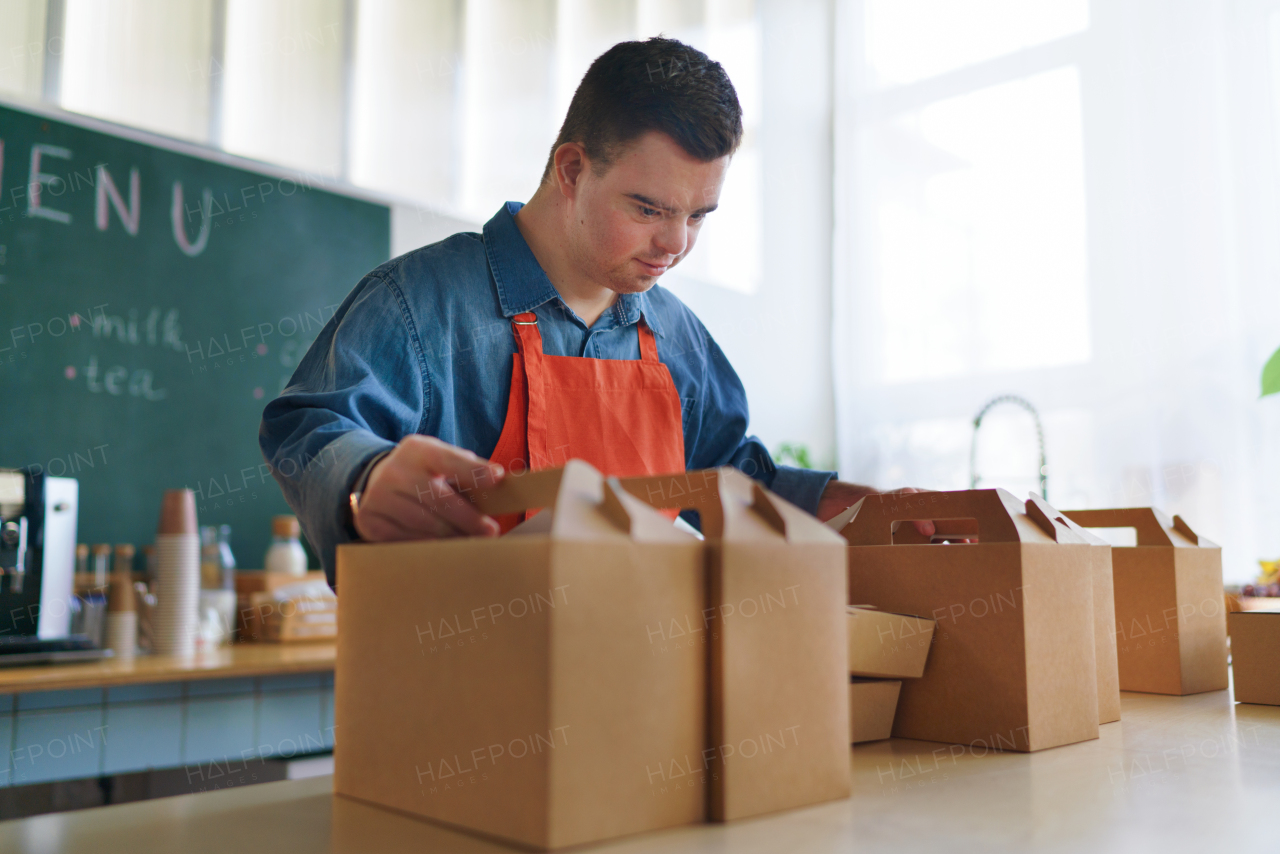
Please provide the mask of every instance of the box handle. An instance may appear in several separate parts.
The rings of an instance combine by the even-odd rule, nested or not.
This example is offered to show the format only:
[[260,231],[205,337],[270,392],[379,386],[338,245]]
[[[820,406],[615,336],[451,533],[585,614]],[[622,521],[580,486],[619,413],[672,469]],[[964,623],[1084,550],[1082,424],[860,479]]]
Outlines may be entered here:
[[565,468],[546,469],[526,472],[519,475],[509,474],[496,485],[464,493],[482,513],[492,516],[509,514],[554,506],[565,470],[577,461],[570,461]]
[[1020,542],[1020,537],[1004,496],[1015,502],[1012,496],[998,489],[964,491],[878,494],[866,496],[855,506],[852,517],[840,532],[851,545],[894,545],[893,531],[894,523],[906,521],[974,520],[977,524],[977,536],[982,543],[1007,542]]
[[773,530],[785,538],[787,534],[787,522],[770,493],[757,482],[731,467],[668,474],[623,478],[619,485],[633,496],[658,509],[690,509],[698,511],[704,535],[712,538],[723,536],[725,512],[726,502],[733,501],[739,506],[747,506]]
[[785,538],[787,534],[787,523],[770,497],[769,493],[757,482],[753,481],[753,495],[751,507],[774,531]]
[[1080,533],[1072,528],[1062,512],[1054,509],[1044,498],[1032,492],[1025,504],[1027,516],[1038,525],[1045,534],[1060,544],[1071,543],[1089,543]]
[[[1063,511],[1064,515],[1079,525],[1086,528],[1133,528],[1137,532],[1137,546],[1173,546],[1167,530],[1174,525],[1165,514],[1151,507],[1088,510]],[[1188,539],[1198,543],[1198,539],[1193,533]],[[1184,521],[1183,526],[1190,530]]]
[[[492,516],[516,513],[554,507],[566,487],[585,496],[596,494],[593,487],[600,482],[599,474],[587,463],[573,458],[562,468],[529,471],[519,475],[509,475],[493,487],[466,493],[480,511]],[[604,480],[602,487],[602,497],[596,509],[621,531],[632,533],[632,518],[619,494],[624,491],[617,478],[611,477]],[[594,503],[594,496],[587,499]]]
[[619,495],[625,491],[616,477],[610,477],[605,480],[603,491],[603,499],[599,507],[600,512],[622,531],[628,534],[632,534],[632,517]]

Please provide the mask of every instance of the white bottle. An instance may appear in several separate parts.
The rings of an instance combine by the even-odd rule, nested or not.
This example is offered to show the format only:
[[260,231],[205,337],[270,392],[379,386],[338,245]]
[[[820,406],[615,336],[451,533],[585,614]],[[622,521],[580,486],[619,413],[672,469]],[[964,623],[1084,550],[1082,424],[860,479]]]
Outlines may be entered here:
[[307,571],[307,555],[299,540],[300,528],[297,518],[291,515],[281,515],[273,518],[272,526],[273,536],[272,543],[266,553],[264,567],[267,572],[280,572],[304,577]]

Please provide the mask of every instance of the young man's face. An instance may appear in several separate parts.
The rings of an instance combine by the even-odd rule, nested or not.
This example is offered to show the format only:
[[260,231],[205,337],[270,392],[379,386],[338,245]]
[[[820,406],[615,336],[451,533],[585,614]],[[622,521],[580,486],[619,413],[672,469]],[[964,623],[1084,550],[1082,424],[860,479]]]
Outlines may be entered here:
[[573,194],[569,253],[575,265],[594,281],[618,293],[644,292],[691,251],[706,215],[716,208],[730,158],[726,156],[706,163],[686,153],[670,136],[653,130],[626,146],[601,176],[589,167],[583,170]]

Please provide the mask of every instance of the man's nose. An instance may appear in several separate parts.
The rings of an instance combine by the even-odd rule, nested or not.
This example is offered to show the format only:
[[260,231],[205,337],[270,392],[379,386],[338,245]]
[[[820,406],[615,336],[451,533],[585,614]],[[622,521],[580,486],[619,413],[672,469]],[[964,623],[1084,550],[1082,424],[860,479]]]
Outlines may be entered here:
[[688,244],[688,230],[684,219],[679,217],[673,217],[664,221],[662,225],[655,234],[654,241],[655,247],[664,254],[677,257],[683,254]]

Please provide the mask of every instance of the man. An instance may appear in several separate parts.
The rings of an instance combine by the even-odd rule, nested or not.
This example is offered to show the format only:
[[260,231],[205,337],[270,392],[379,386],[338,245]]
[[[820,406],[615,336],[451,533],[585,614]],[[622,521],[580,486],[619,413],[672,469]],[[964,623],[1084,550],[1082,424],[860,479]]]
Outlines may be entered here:
[[282,395],[267,406],[260,432],[261,448],[334,584],[334,548],[353,539],[379,541],[467,535],[494,536],[513,522],[484,517],[461,494],[469,486],[582,457],[609,475],[625,476],[734,465],[790,501],[826,520],[874,490],[836,481],[833,473],[776,466],[760,441],[747,435],[748,411],[743,387],[721,350],[691,311],[656,282],[691,251],[705,217],[715,210],[726,170],[743,134],[737,94],[722,67],[678,40],[655,39],[617,44],[594,61],[575,94],[537,190],[528,204],[508,203],[477,233],[462,233],[390,261],[363,278],[322,331]]

